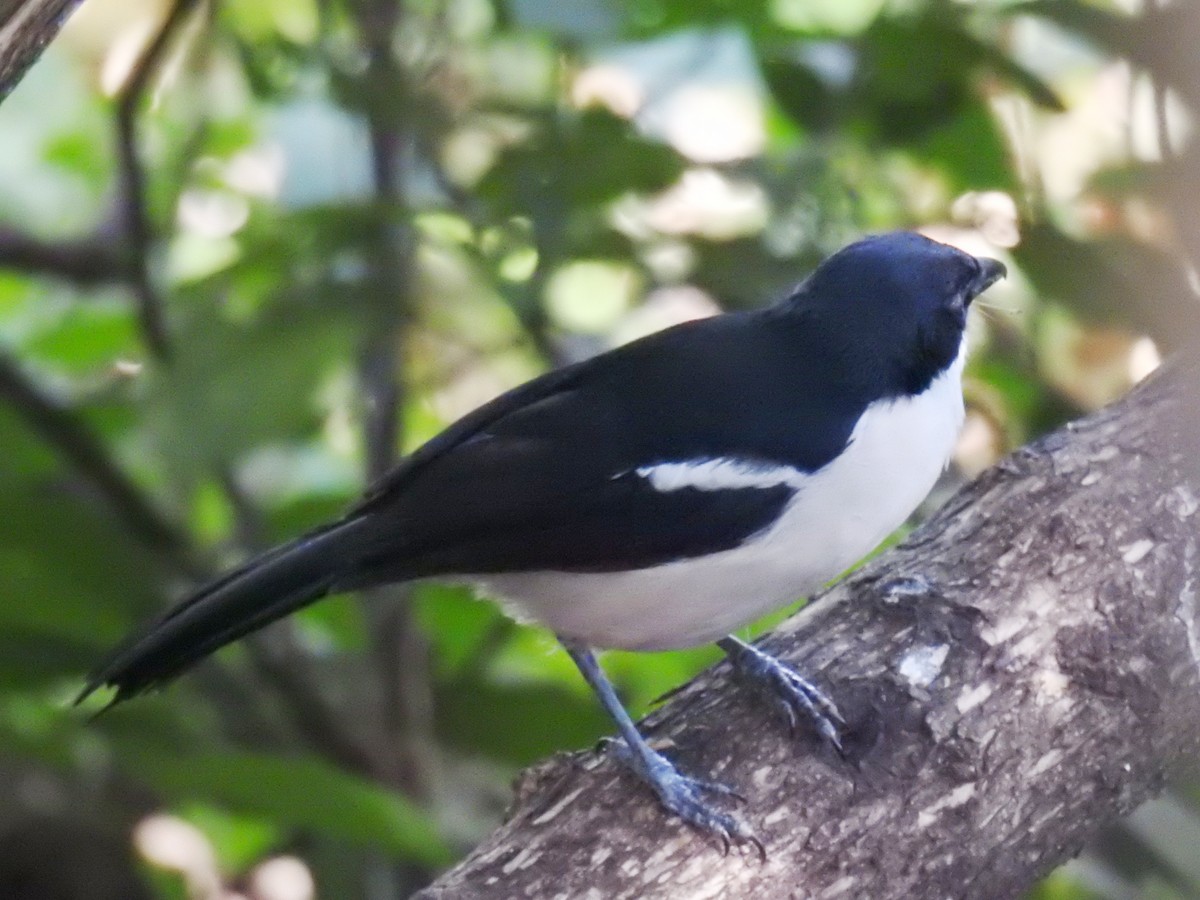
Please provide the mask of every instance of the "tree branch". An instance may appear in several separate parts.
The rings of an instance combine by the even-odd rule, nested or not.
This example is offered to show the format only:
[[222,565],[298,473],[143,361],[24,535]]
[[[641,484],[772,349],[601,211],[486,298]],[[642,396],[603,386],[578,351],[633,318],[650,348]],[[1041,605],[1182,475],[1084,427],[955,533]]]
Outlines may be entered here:
[[54,38],[80,0],[0,0],[0,102],[4,99],[20,81],[27,71]]
[[741,813],[766,844],[767,858],[719,851],[660,811],[645,790],[619,771],[608,753],[580,753],[544,762],[525,776],[508,823],[420,896],[432,898],[562,896],[872,897],[1013,898],[1078,850],[1103,827],[1161,789],[1167,768],[1200,748],[1200,549],[1200,474],[1196,368],[1177,364],[1120,403],[1020,450],[967,487],[901,546],[876,560],[781,626],[766,644],[831,690],[850,724],[845,761],[804,733],[794,739],[719,665],[700,677],[644,722],[651,739],[669,742],[686,771],[719,778],[747,795]]
[[[247,650],[257,673],[283,701],[283,708],[293,728],[311,747],[349,771],[369,777],[377,777],[383,766],[368,749],[356,740],[337,711],[324,698],[311,677],[311,660],[298,643],[294,621],[287,619],[246,638]],[[224,492],[234,510],[239,545],[252,550],[260,550],[267,546],[266,531],[260,512],[242,489],[233,473],[226,469],[219,476]]]
[[10,404],[32,430],[63,456],[98,492],[113,511],[148,548],[161,554],[178,571],[195,576],[199,571],[184,534],[163,517],[155,506],[118,466],[101,443],[75,414],[45,393],[26,377],[15,362],[0,354],[0,399]]
[[160,29],[131,72],[118,100],[116,117],[121,216],[126,245],[127,277],[136,297],[138,317],[148,348],[160,361],[169,358],[170,347],[161,298],[155,286],[150,266],[154,238],[146,205],[146,177],[137,149],[137,117],[148,89],[173,39],[199,0],[176,0]]
[[[370,250],[372,278],[366,337],[360,361],[360,379],[364,396],[364,437],[368,482],[383,476],[396,462],[400,433],[399,413],[405,396],[399,355],[407,322],[414,258],[414,238],[404,190],[401,160],[413,140],[406,121],[408,114],[408,82],[393,54],[393,39],[401,23],[402,5],[392,0],[371,0],[359,6],[359,24],[367,47],[368,65],[362,80],[380,225]],[[393,586],[364,593],[368,620],[372,622],[376,657],[383,687],[383,740],[394,762],[388,779],[412,798],[426,798],[432,781],[432,690],[429,678],[429,649],[413,620],[406,587]]]
[[115,242],[98,235],[72,240],[43,241],[10,228],[0,227],[0,266],[29,273],[66,279],[84,287],[122,280],[124,276],[122,261]]
[[[82,287],[113,281],[128,285],[137,297],[139,321],[148,346],[158,359],[165,359],[170,349],[160,301],[150,267],[154,238],[146,206],[146,181],[136,142],[136,124],[148,90],[176,34],[200,0],[178,0],[128,78],[116,107],[120,191],[117,215],[92,235],[79,239],[49,242],[0,226],[0,264],[27,272],[69,279]],[[175,569],[195,580],[212,574],[197,563],[188,538],[160,516],[153,504],[120,469],[79,417],[39,390],[13,362],[0,357],[0,399],[9,401],[35,431],[67,458],[150,549],[164,554]],[[248,640],[249,652],[258,674],[277,692],[294,730],[315,749],[351,771],[375,776],[385,767],[356,742],[308,678],[309,662],[297,645],[290,625],[282,625]],[[249,548],[262,545],[256,512],[228,473],[220,473],[238,518],[241,544]],[[229,694],[228,677],[218,668],[209,666],[207,680],[222,683],[210,693],[217,697]],[[4,0],[0,0],[0,22],[4,21]]]

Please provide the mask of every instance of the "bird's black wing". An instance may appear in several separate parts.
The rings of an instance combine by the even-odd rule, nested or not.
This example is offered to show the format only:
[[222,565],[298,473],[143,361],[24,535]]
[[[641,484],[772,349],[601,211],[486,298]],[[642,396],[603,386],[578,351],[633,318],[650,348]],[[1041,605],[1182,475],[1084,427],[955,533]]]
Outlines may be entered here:
[[500,395],[457,420],[396,464],[390,471],[368,486],[361,501],[350,511],[347,518],[389,502],[426,464],[451,452],[460,445],[469,442],[493,423],[557,393],[570,390],[571,386],[583,376],[592,359],[543,374]]
[[660,464],[732,459],[752,469],[786,466],[813,473],[840,453],[866,404],[849,385],[812,393],[813,382],[829,384],[825,352],[802,330],[790,332],[763,312],[690,322],[530,383],[483,406],[420,449],[370,493],[354,514],[374,521],[354,573],[338,586],[353,587],[411,577],[531,570],[618,571],[730,549],[771,525],[795,492],[795,486],[766,478],[761,486],[659,488],[637,470]]

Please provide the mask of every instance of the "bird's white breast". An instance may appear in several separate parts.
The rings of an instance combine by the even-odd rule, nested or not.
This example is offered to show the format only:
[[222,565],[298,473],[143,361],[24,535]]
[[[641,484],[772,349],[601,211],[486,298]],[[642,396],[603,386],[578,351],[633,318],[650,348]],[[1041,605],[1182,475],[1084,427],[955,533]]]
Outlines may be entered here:
[[706,556],[620,573],[570,573],[546,571],[485,576],[473,579],[487,594],[501,598],[519,617],[536,619],[556,632],[601,647],[648,650],[686,647],[717,639],[756,618],[812,592],[851,566],[904,521],[930,490],[947,463],[964,418],[960,379],[965,354],[961,354],[921,395],[873,403],[860,418],[843,453],[816,473],[804,473],[786,466],[764,468],[729,459],[671,462],[638,470],[657,490],[675,490],[688,486],[712,490],[763,487],[785,483],[795,486],[797,492],[775,523],[736,548]]

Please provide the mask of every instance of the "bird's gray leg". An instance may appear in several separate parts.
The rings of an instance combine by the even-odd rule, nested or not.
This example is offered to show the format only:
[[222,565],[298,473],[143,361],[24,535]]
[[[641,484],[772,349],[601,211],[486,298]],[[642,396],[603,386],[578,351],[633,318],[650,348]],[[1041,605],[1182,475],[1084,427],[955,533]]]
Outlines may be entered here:
[[724,785],[692,778],[682,774],[663,756],[651,748],[637,730],[633,721],[621,703],[590,648],[582,643],[559,636],[560,641],[617,725],[621,740],[612,743],[618,759],[653,790],[664,807],[693,827],[718,838],[727,852],[730,843],[747,843],[756,847],[760,855],[764,855],[763,846],[746,825],[733,816],[712,808],[701,798],[705,794],[738,797],[735,791]]
[[750,644],[731,635],[717,641],[717,645],[724,651],[737,673],[754,683],[781,712],[790,730],[795,733],[801,716],[812,723],[819,735],[840,753],[842,752],[841,733],[846,724],[833,701],[812,683],[789,666]]

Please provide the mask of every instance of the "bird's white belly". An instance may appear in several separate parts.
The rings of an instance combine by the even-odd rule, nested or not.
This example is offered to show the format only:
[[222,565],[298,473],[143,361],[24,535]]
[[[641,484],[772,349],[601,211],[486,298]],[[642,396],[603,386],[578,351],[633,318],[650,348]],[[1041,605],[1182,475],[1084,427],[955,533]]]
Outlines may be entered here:
[[[632,571],[613,573],[572,573],[543,571],[482,576],[472,579],[485,593],[498,598],[518,617],[535,619],[556,632],[600,647],[653,650],[691,646],[717,639],[756,618],[812,592],[856,562],[903,522],[929,492],[948,460],[963,420],[961,375],[964,353],[919,396],[873,404],[861,417],[843,454],[819,471],[808,475],[792,470],[798,490],[776,523],[732,550]],[[696,477],[714,478],[713,464],[696,464]],[[776,485],[784,475],[776,470],[761,475]],[[681,467],[673,466],[669,476],[677,490]]]

